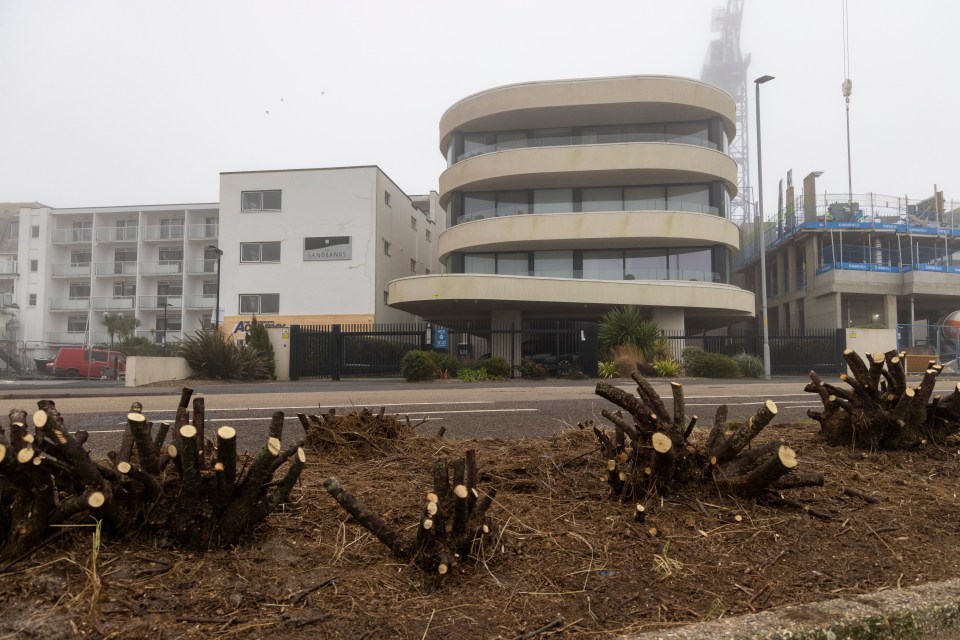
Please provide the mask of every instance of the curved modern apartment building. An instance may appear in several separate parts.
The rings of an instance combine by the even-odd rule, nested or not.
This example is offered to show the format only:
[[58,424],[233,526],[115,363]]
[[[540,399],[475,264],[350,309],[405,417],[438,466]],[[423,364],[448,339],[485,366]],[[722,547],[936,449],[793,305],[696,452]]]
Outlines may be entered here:
[[485,91],[456,102],[440,119],[440,148],[449,165],[440,178],[440,204],[448,214],[447,228],[439,237],[440,260],[446,265],[446,274],[403,278],[389,283],[389,305],[435,321],[486,320],[501,324],[548,318],[595,320],[612,307],[627,304],[640,306],[665,329],[698,330],[730,324],[753,315],[754,295],[731,284],[732,259],[739,246],[737,226],[729,220],[730,199],[736,194],[737,167],[726,151],[735,129],[735,103],[727,94],[709,85],[679,77],[631,76],[515,84]]

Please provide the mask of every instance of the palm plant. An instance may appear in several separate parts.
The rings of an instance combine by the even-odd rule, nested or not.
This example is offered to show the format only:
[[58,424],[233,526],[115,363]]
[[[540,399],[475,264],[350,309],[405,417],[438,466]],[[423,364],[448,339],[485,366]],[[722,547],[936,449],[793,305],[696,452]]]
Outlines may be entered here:
[[625,306],[611,309],[600,321],[598,329],[598,339],[601,347],[608,350],[621,345],[631,345],[641,352],[646,359],[654,355],[660,335],[660,326],[654,321],[644,318],[639,308],[634,306]]

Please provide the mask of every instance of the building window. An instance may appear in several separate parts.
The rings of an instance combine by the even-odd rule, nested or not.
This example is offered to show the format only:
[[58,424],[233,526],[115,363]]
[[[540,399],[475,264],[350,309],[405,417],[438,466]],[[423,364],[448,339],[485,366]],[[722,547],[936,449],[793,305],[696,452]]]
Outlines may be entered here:
[[411,216],[410,221],[412,230],[413,229],[417,229],[417,219],[415,216]]
[[19,220],[15,220],[10,222],[10,239],[17,239],[19,235]]
[[390,256],[391,243],[385,240],[383,242],[383,251],[385,255]]
[[132,297],[136,295],[136,283],[133,281],[115,281],[113,284],[113,296],[117,298],[124,297]]
[[391,206],[391,195],[388,191],[384,191],[384,202],[387,206]]
[[425,232],[426,241],[428,242],[432,242],[432,236],[431,232],[428,228]]
[[72,266],[86,266],[91,263],[92,253],[90,250],[72,250],[70,260]]
[[239,297],[239,306],[241,314],[279,314],[279,294],[263,294],[241,294]]
[[39,238],[40,236],[40,227],[37,225],[35,225],[31,227],[31,237],[34,238]]
[[35,293],[31,293],[28,297],[28,306],[33,307],[37,306],[37,294]]
[[160,224],[160,238],[164,240],[171,239],[182,239],[184,235],[184,219],[161,219]]
[[241,201],[242,211],[281,211],[281,190],[264,190],[262,191],[244,191],[241,195]]
[[87,331],[87,316],[81,316],[68,316],[67,321],[67,331],[70,333],[82,333]]
[[383,304],[388,306],[389,302],[388,303],[389,296],[388,291],[383,291]]
[[415,259],[410,259],[410,268],[411,272],[416,273],[416,263]]
[[275,242],[243,243],[240,244],[241,263],[276,263],[280,262],[280,241]]
[[30,264],[30,271],[33,272],[38,272],[38,266],[39,268],[38,260],[36,259],[31,259]]
[[71,282],[69,286],[69,299],[87,299],[90,297],[91,287],[89,282]]

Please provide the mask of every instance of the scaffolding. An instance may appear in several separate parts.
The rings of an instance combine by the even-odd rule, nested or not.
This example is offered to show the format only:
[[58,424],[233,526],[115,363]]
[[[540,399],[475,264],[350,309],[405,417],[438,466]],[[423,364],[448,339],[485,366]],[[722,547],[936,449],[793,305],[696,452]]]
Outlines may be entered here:
[[721,35],[709,43],[706,61],[701,70],[701,80],[717,87],[731,95],[736,104],[736,133],[728,148],[728,153],[736,161],[738,168],[738,192],[731,202],[730,219],[739,225],[752,219],[752,194],[750,179],[747,72],[750,62],[750,54],[743,55],[740,48],[740,37],[743,9],[743,0],[728,0],[726,7],[716,7],[712,13],[711,31]]

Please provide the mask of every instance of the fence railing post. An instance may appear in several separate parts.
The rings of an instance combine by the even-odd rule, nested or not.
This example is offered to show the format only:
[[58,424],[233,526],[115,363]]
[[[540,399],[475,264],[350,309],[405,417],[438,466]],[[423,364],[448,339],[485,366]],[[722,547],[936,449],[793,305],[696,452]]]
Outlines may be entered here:
[[342,331],[342,327],[339,323],[331,326],[330,343],[330,368],[332,381],[340,381],[340,376],[344,349]]
[[300,351],[301,347],[300,340],[300,325],[291,325],[290,330],[290,345],[289,368],[288,373],[290,381],[298,381],[300,376]]

